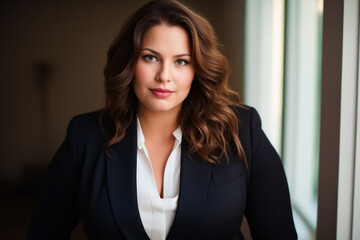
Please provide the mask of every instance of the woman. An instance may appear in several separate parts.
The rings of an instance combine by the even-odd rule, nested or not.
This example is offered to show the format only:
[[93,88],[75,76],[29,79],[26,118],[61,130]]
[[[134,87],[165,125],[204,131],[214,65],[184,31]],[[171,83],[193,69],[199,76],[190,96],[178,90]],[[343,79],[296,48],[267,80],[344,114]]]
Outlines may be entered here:
[[243,239],[240,231],[243,215],[247,216],[253,239],[297,239],[293,222],[287,183],[280,159],[262,131],[259,116],[253,108],[240,106],[238,94],[227,88],[227,61],[219,51],[213,29],[206,20],[176,1],[163,1],[149,2],[132,15],[108,52],[108,59],[105,69],[106,106],[102,111],[85,114],[73,118],[69,125],[66,139],[54,157],[48,171],[44,188],[28,231],[29,239],[66,239],[81,218],[86,235],[92,239]]

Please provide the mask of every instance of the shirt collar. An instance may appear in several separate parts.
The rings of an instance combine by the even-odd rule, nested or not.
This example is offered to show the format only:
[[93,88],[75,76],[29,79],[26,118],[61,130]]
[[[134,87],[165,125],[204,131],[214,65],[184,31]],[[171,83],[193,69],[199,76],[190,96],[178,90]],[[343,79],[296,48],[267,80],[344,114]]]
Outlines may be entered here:
[[[145,138],[143,134],[140,122],[138,116],[137,118],[137,145],[139,150],[141,150],[144,146],[145,142]],[[178,126],[177,129],[174,130],[173,133],[172,133],[175,138],[175,142],[174,147],[176,147],[180,145],[182,140],[182,132],[180,126]]]

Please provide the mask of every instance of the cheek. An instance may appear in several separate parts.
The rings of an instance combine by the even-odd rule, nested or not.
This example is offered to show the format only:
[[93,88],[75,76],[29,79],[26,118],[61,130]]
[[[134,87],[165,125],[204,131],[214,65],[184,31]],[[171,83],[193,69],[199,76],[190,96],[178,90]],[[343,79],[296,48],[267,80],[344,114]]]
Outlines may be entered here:
[[135,66],[134,77],[136,80],[136,82],[142,82],[146,81],[146,76],[148,76],[147,69],[148,68],[146,68],[141,64],[137,63],[136,68]]
[[149,84],[152,80],[151,81],[152,74],[151,69],[143,64],[139,63],[138,62],[134,70],[134,77],[133,84],[135,92],[135,93],[139,99],[139,94],[143,94],[147,88]]
[[140,97],[141,99],[141,95],[142,89],[143,87],[146,82],[145,75],[146,77],[145,69],[140,66],[137,64],[134,70],[134,74],[133,85],[135,93],[138,99]]
[[187,92],[189,92],[191,88],[193,79],[194,77],[194,73],[192,72],[187,73],[184,77],[185,77],[185,79],[182,83],[182,86],[185,91],[185,88]]

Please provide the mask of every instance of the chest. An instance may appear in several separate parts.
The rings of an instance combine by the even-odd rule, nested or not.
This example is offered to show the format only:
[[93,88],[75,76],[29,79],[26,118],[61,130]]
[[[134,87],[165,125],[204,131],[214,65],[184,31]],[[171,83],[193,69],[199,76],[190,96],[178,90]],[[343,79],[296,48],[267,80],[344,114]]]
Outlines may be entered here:
[[[239,231],[246,202],[246,182],[245,171],[241,164],[225,165],[220,168],[204,163],[195,156],[188,156],[186,146],[182,145],[181,150],[179,194],[178,203],[173,223],[170,230],[168,239],[202,239],[205,235],[211,238],[217,236],[221,239],[231,233]],[[112,159],[108,159],[101,153],[97,159],[93,154],[87,155],[89,159],[84,160],[83,172],[81,178],[79,197],[79,206],[84,224],[84,228],[88,236],[101,236],[104,232],[109,233],[109,238],[101,238],[106,239],[124,236],[128,239],[146,239],[146,234],[140,218],[137,198],[136,161],[136,145],[130,149],[126,146],[119,151],[111,151]],[[223,226],[220,230],[219,223]]]

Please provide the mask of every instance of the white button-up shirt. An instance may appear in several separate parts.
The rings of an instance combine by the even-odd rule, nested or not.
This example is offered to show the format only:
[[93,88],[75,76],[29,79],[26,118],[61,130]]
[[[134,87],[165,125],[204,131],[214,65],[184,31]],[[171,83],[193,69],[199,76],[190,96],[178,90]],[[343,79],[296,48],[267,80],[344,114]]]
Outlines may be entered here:
[[161,198],[158,192],[152,166],[145,144],[145,139],[141,127],[139,119],[137,119],[137,171],[137,198],[139,211],[142,223],[146,232],[150,239],[155,240],[164,240],[168,234],[172,225],[177,207],[179,191],[180,171],[181,148],[182,134],[180,127],[177,128],[173,133],[175,140],[174,145],[165,167],[163,183],[163,198]]

